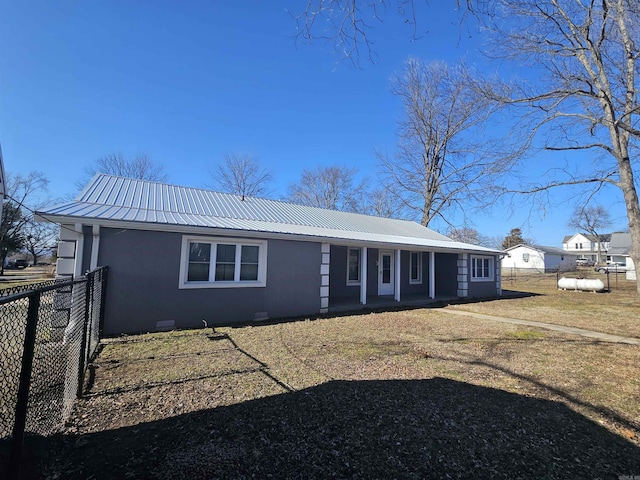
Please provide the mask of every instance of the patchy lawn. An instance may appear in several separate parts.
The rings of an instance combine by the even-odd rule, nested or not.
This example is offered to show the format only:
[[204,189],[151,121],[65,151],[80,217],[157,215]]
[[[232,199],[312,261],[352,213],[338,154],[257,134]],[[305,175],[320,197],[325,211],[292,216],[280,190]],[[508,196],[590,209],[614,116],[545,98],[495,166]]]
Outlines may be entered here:
[[[610,292],[600,293],[558,290],[556,273],[543,275],[523,275],[510,280],[506,276],[503,280],[503,291],[507,294],[514,291],[527,292],[534,294],[523,298],[472,303],[455,306],[465,310],[492,315],[503,316],[582,328],[612,334],[640,338],[640,303],[635,301],[636,283],[625,280],[624,275],[610,275]],[[578,272],[562,274],[568,277],[600,278],[607,285],[606,275],[598,274],[590,269],[585,269]]]
[[[93,366],[88,396],[79,401],[64,434],[34,442],[29,474],[34,478],[458,478],[612,478],[640,473],[640,346],[608,343],[537,329],[441,313],[436,309],[420,309],[250,326],[143,335],[108,340]],[[513,316],[519,300],[502,301],[501,316]]]

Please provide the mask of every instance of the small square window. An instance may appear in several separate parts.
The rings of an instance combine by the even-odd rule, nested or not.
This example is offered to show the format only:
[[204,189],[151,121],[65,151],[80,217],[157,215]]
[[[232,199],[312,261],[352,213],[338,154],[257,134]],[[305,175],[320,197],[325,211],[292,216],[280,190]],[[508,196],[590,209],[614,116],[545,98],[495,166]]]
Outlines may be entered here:
[[494,257],[478,256],[471,256],[471,281],[493,281],[494,277]]

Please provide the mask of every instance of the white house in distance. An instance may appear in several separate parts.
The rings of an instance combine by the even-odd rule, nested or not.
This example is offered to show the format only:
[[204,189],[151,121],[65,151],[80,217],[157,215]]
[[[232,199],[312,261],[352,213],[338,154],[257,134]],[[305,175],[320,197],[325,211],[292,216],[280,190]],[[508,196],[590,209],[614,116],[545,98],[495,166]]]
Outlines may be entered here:
[[[593,235],[581,233],[577,233],[570,236],[565,236],[563,240],[563,250],[567,253],[575,255],[579,258],[586,258],[595,262],[604,262],[610,247],[611,234],[602,234],[597,237]],[[601,255],[601,259],[597,259],[599,250]],[[597,247],[600,242],[600,249]]]
[[542,273],[553,272],[564,269],[569,270],[575,269],[577,255],[558,248],[545,246],[520,244],[504,250],[508,254],[502,261],[502,268],[504,273]]
[[632,260],[630,256],[631,244],[631,234],[623,232],[613,232],[611,236],[610,246],[607,259],[612,262],[623,263],[626,267],[626,278],[629,280],[636,280],[636,271]]

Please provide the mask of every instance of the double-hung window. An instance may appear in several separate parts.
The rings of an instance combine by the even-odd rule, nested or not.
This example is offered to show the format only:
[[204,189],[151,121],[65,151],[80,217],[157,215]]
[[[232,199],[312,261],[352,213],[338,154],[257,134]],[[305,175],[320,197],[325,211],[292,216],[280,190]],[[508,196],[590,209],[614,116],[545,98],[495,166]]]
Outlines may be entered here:
[[259,287],[266,286],[266,263],[267,241],[224,238],[198,237],[190,237],[184,236],[182,246],[179,288]]
[[471,256],[471,281],[492,281],[494,278],[494,258],[489,256]]
[[348,248],[347,261],[347,285],[360,285],[361,283],[360,273],[361,269],[361,248]]
[[410,266],[409,270],[410,274],[409,283],[412,284],[422,284],[422,252],[410,252]]

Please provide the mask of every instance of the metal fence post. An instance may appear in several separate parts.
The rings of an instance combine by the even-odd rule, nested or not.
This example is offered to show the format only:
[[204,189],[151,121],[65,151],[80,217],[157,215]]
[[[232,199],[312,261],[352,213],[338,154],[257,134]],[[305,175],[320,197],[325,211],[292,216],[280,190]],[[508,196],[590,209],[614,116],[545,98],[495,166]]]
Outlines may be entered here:
[[21,368],[15,412],[14,429],[13,427],[11,450],[9,460],[9,476],[17,476],[20,468],[26,422],[30,383],[35,347],[37,329],[38,315],[40,304],[40,292],[36,291],[33,294],[28,296],[29,300]]

